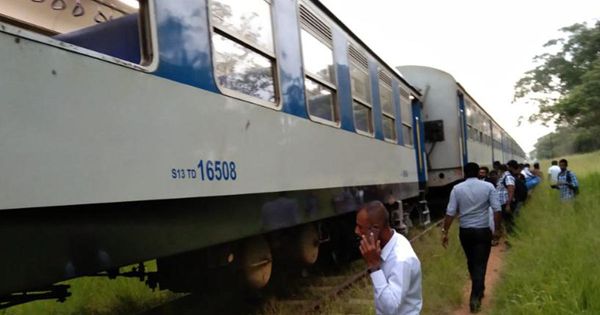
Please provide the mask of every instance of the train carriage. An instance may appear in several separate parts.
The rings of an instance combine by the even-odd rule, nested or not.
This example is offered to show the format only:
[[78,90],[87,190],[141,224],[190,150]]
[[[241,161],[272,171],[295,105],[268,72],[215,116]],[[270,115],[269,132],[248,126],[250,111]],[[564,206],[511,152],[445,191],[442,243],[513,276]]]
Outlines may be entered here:
[[468,162],[475,162],[483,166],[491,167],[494,160],[504,163],[512,159],[523,161],[527,158],[524,152],[513,139],[474,99],[461,84],[456,81],[452,75],[441,70],[424,66],[398,66],[398,71],[412,84],[422,91],[424,107],[423,114],[425,122],[426,142],[426,153],[428,161],[428,188],[444,187],[448,188],[464,177],[462,167]]
[[0,236],[4,239],[0,268],[0,302],[12,302],[12,293],[45,288],[56,282],[158,257],[159,269],[176,278],[165,280],[165,287],[187,289],[187,279],[197,286],[199,281],[187,267],[233,266],[244,271],[250,285],[260,287],[267,283],[279,237],[284,234],[302,263],[314,263],[319,244],[329,228],[350,217],[361,202],[393,196],[399,200],[417,200],[427,179],[420,94],[317,1],[209,0],[78,1],[41,1],[4,0],[0,7]]

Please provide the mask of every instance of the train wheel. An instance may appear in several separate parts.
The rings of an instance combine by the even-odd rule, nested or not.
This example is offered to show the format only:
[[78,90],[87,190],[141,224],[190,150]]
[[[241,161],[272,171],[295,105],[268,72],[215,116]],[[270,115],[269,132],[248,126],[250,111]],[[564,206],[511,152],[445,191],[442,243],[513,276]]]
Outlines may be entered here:
[[303,226],[298,235],[297,251],[299,260],[302,264],[311,265],[315,263],[318,257],[320,241],[319,240],[319,232],[315,224],[308,224]]
[[248,286],[252,288],[257,289],[264,287],[268,283],[271,276],[272,268],[272,256],[269,244],[264,237],[260,236],[247,240],[242,244],[240,262],[241,260],[241,269],[245,280]]

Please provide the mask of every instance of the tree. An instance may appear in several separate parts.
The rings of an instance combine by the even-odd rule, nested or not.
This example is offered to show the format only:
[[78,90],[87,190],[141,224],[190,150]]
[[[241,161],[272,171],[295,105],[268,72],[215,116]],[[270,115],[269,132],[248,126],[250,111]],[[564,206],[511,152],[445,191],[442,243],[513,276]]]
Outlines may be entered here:
[[600,21],[590,27],[585,23],[580,23],[560,29],[566,34],[565,38],[550,40],[543,46],[555,53],[546,53],[533,57],[538,66],[528,72],[515,84],[515,99],[525,99],[529,102],[535,102],[539,107],[539,111],[530,117],[530,121],[540,120],[544,123],[552,121],[558,126],[556,131],[539,139],[535,146],[535,153],[538,158],[549,158],[579,152],[585,152],[600,149],[600,139],[597,135],[600,131]]
[[546,53],[534,57],[534,61],[540,65],[529,71],[515,84],[515,99],[525,99],[537,103],[540,107],[539,112],[531,117],[530,120],[540,120],[544,122],[554,121],[557,125],[582,127],[598,124],[600,115],[597,110],[599,106],[600,92],[598,88],[600,76],[600,21],[597,21],[594,26],[590,27],[585,23],[580,23],[560,29],[567,34],[566,38],[554,39],[547,42],[544,47],[555,50],[555,53]]

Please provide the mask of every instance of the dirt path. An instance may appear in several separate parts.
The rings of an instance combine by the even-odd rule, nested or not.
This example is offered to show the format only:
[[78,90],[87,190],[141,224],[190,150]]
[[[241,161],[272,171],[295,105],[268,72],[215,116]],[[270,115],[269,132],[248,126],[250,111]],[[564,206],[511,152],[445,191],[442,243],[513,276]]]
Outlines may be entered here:
[[[487,314],[491,307],[493,297],[494,289],[499,277],[503,264],[506,247],[503,240],[501,240],[499,245],[492,248],[488,262],[485,283],[485,296],[482,302],[481,312],[478,314]],[[455,310],[454,315],[466,315],[470,314],[469,303],[471,284],[470,279],[466,284],[463,290],[463,303],[459,309]]]

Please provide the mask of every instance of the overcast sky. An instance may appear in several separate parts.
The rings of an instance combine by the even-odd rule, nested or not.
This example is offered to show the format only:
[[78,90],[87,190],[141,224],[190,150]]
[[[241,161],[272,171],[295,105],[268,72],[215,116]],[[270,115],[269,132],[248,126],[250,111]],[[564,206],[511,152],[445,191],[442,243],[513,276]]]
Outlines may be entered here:
[[519,116],[529,117],[537,109],[524,104],[512,103],[515,82],[528,70],[533,68],[532,57],[544,52],[542,45],[551,39],[561,37],[559,28],[583,21],[593,22],[600,17],[600,1],[596,0],[519,0],[492,1],[458,0],[416,0],[412,1],[382,0],[357,1],[345,0],[321,0],[325,5],[372,49],[391,66],[404,65],[426,65],[446,71],[453,75],[488,113],[508,131],[527,153],[532,150],[537,138],[552,130],[537,124],[530,124],[525,118],[521,127],[516,127]]

